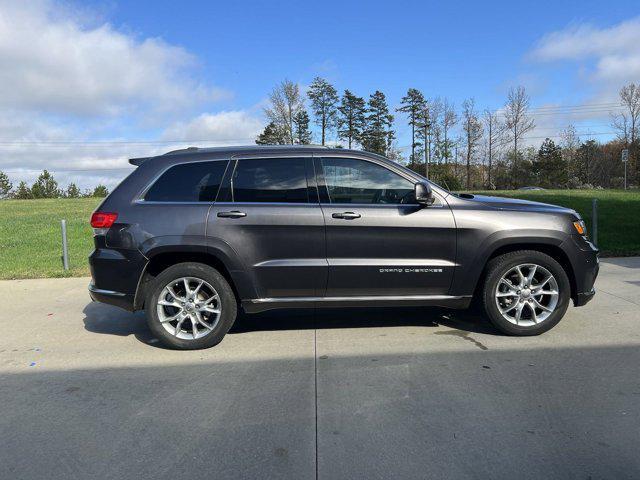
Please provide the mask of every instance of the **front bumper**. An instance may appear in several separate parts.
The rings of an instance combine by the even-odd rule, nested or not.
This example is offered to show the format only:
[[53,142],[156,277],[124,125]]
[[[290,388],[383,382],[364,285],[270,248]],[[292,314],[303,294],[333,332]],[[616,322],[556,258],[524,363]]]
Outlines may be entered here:
[[594,297],[595,293],[594,285],[599,272],[599,250],[588,240],[578,235],[571,235],[571,241],[566,242],[566,246],[565,251],[569,257],[574,275],[574,287],[573,298],[574,306],[582,306],[586,304]]
[[596,292],[594,287],[590,292],[586,293],[579,293],[577,294],[575,299],[574,300],[574,306],[578,307],[586,305],[588,302],[592,300]]

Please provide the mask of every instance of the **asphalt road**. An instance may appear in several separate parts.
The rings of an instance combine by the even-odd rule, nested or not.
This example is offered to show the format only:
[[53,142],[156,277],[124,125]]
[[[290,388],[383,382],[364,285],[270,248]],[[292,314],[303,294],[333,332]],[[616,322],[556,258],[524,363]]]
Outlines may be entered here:
[[219,347],[204,351],[179,352],[162,349],[147,331],[143,316],[90,302],[86,289],[88,279],[33,280],[1,282],[0,339],[0,479],[4,479],[321,478],[325,479],[424,478],[560,479],[640,478],[640,258],[603,260],[596,299],[584,308],[572,308],[557,328],[536,339],[502,337],[471,314],[432,309],[359,309],[274,312],[241,318]]

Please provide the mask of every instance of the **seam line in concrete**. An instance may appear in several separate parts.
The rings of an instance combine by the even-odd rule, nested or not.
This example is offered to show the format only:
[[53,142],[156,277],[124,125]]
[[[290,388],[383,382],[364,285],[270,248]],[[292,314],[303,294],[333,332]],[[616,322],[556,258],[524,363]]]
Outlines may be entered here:
[[628,299],[606,291],[601,289],[598,289],[598,292],[601,292],[609,295],[619,299],[635,305],[639,305],[640,307],[640,304]]

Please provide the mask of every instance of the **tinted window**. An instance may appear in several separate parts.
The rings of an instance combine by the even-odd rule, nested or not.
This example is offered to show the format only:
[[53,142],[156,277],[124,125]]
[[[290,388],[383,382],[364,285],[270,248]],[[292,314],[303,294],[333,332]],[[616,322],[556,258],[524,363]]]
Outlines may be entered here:
[[305,160],[300,158],[292,158],[290,159],[247,159],[238,161],[233,177],[233,200],[237,202],[308,203]]
[[400,204],[415,203],[414,190],[414,184],[388,169],[374,163],[362,160],[335,158],[323,158],[322,163],[325,182],[331,203],[376,204]]
[[216,161],[214,162],[196,162],[177,165],[169,169],[154,183],[145,196],[145,200],[171,202],[175,201],[186,202],[210,202],[214,201],[228,161]]

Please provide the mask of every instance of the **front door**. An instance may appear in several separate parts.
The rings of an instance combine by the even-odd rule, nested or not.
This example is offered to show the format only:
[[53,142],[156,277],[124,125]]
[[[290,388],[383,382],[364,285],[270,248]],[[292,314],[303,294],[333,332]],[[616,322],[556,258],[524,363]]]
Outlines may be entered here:
[[255,287],[258,298],[314,297],[323,294],[326,283],[327,267],[325,255],[324,220],[318,201],[315,184],[310,187],[307,182],[308,172],[313,173],[312,159],[298,156],[271,158],[239,158],[231,163],[226,180],[216,202],[210,210],[207,228],[207,235],[223,241],[235,251]]
[[456,237],[453,215],[444,199],[438,197],[433,206],[423,207],[415,202],[413,181],[399,170],[394,171],[382,162],[333,156],[314,159],[322,208],[326,225],[327,260],[329,267],[326,297],[358,296],[395,296],[444,295],[448,293],[455,265]]

